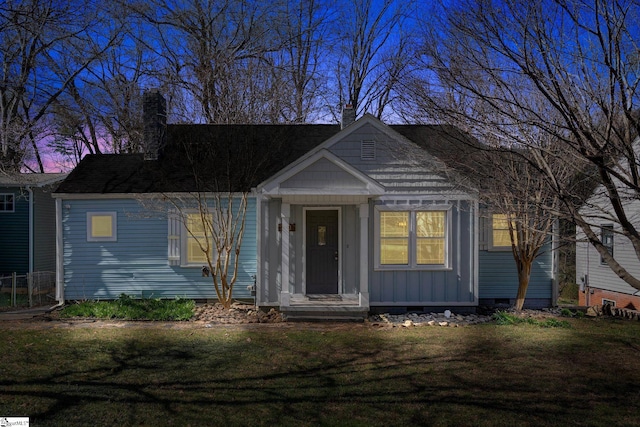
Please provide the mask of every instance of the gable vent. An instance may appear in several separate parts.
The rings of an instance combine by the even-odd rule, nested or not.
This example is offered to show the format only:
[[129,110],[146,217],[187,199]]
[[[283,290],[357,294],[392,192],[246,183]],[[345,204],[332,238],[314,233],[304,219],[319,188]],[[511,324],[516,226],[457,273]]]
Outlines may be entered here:
[[361,144],[361,160],[375,160],[376,158],[375,141],[362,141]]

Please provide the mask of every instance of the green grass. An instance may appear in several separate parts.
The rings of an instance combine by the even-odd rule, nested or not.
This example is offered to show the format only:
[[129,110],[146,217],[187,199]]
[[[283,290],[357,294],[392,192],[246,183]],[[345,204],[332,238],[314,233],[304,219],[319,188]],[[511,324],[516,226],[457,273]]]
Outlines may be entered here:
[[135,299],[123,294],[117,300],[111,301],[89,301],[66,306],[60,313],[61,317],[65,318],[76,317],[89,317],[105,319],[150,320],[170,321],[175,320],[188,320],[193,316],[195,305],[194,300],[180,299],[171,300],[151,299]]
[[263,325],[259,327],[167,328],[146,323],[103,328],[46,323],[0,328],[0,414],[31,417],[32,426],[182,425],[329,426],[400,426],[404,425],[457,426],[630,426],[640,424],[640,361],[640,322],[599,319],[567,319],[570,327],[548,328],[526,323],[511,325],[486,324],[462,328],[435,327],[376,329],[355,324],[332,329],[301,324]]
[[16,305],[12,304],[11,296],[11,292],[0,292],[0,308],[15,307],[23,307],[28,306],[29,303],[27,294],[16,294]]
[[540,320],[528,317],[522,317],[503,311],[498,311],[492,316],[498,325],[505,325],[528,324],[543,327],[553,327],[570,328],[571,326],[568,321],[551,318]]

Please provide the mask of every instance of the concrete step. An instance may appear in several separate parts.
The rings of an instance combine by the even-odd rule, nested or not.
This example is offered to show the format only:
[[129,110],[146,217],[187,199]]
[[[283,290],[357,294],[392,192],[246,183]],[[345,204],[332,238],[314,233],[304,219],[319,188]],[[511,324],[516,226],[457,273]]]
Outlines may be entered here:
[[296,306],[294,307],[282,307],[281,312],[287,321],[354,321],[363,322],[368,316],[368,311],[359,307],[332,307],[330,310],[325,307],[304,307]]

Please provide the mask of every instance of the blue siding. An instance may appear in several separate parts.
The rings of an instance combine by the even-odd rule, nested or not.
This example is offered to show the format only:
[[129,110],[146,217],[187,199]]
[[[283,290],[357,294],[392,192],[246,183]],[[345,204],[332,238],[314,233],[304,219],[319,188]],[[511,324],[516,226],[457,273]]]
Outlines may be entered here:
[[19,274],[24,274],[28,272],[29,228],[29,212],[28,193],[15,187],[0,187],[0,193],[14,193],[15,212],[0,212],[0,276],[6,275],[15,272]]
[[[216,298],[212,277],[202,277],[200,268],[186,268],[168,265],[168,220],[166,215],[145,210],[138,201],[130,199],[113,200],[63,200],[64,259],[65,299],[106,299],[115,298],[124,293],[137,296],[168,298],[178,297],[197,298]],[[252,276],[256,274],[256,214],[255,199],[250,199],[247,211],[245,232],[240,254],[239,275],[233,291],[234,298],[250,298],[247,286],[253,284]],[[117,242],[86,242],[86,214],[91,211],[117,211]]]
[[[509,298],[514,299],[517,293],[518,285],[518,277],[515,262],[510,251],[484,251],[479,252],[479,293],[481,299]],[[533,266],[526,298],[531,299],[552,299],[553,264],[551,248],[548,244],[546,248],[536,259]]]

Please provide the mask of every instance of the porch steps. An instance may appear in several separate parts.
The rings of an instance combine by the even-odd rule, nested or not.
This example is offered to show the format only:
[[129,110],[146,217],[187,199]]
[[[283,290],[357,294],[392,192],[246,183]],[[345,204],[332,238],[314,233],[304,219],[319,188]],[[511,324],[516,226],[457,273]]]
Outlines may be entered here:
[[300,295],[292,296],[289,306],[281,307],[281,311],[288,321],[357,321],[361,322],[368,317],[368,307],[360,307],[357,296],[335,295]]
[[281,310],[287,321],[339,321],[363,322],[368,317],[368,312],[360,309],[356,310],[337,311],[335,310],[315,310],[315,307],[302,307],[292,310],[290,306],[287,309]]

